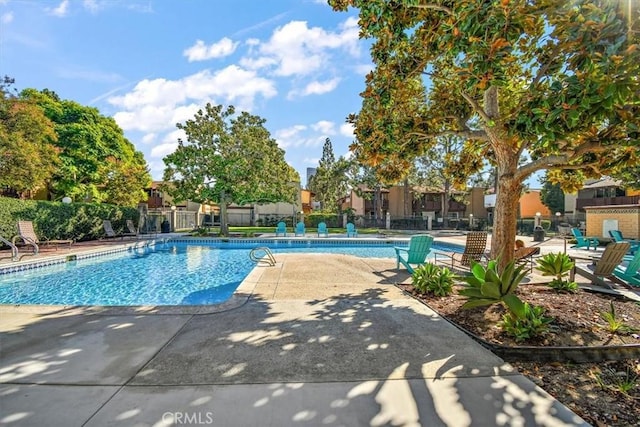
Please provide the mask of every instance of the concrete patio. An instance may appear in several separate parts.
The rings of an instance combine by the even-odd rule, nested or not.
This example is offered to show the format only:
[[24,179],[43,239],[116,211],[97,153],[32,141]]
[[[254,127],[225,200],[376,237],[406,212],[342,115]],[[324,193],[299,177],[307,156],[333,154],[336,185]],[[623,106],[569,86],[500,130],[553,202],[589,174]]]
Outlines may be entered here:
[[256,267],[227,304],[208,311],[148,308],[0,307],[0,423],[19,426],[133,426],[200,425],[231,426],[405,425],[448,426],[529,425],[533,426],[586,425],[584,421],[493,354],[480,346],[424,305],[402,293],[394,284],[410,278],[389,259],[364,259],[343,255],[278,255],[275,267]]

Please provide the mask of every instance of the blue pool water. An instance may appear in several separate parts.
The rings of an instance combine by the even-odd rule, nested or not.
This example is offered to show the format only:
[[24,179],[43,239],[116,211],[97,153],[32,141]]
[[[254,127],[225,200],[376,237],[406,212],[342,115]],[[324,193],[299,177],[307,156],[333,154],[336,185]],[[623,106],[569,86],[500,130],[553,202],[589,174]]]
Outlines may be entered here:
[[[74,261],[21,272],[0,275],[0,304],[100,305],[105,306],[176,305],[198,305],[219,303],[227,300],[256,264],[249,259],[249,253],[255,246],[268,246],[275,255],[279,253],[320,253],[347,254],[360,257],[395,258],[394,245],[364,245],[316,246],[288,244],[270,244],[236,245],[232,248],[221,244],[191,244],[170,242],[146,248],[84,260]],[[439,246],[434,243],[434,249],[455,250],[453,246]]]

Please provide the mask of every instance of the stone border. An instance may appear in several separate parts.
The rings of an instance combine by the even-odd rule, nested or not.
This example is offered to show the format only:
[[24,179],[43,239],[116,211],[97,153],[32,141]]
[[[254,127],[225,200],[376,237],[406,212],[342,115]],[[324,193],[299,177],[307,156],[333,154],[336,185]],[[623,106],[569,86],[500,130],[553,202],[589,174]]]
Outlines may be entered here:
[[[440,317],[473,339],[481,345],[507,362],[558,362],[593,363],[640,358],[640,344],[630,344],[615,346],[563,346],[559,347],[547,346],[506,346],[489,342],[474,334],[455,322],[445,317]],[[438,312],[423,301],[396,285],[403,293],[428,307],[436,313]]]

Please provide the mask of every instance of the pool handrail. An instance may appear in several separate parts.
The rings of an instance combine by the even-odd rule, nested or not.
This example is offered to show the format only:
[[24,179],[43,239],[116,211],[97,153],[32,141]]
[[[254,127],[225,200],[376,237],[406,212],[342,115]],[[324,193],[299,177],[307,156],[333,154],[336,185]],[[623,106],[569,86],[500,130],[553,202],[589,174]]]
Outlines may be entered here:
[[[10,247],[11,251],[11,257],[10,257],[12,261],[18,261],[20,258],[19,252],[17,246],[8,240],[1,236],[0,237],[0,242],[1,242]],[[1,259],[8,258],[6,257],[2,257]]]

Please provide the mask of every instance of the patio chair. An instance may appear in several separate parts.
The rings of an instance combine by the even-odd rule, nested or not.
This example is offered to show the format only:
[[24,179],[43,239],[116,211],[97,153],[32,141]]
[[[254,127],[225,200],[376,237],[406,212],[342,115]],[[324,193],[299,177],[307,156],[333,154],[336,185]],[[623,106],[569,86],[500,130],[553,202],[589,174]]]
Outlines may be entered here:
[[635,255],[628,262],[624,262],[614,268],[613,274],[619,279],[623,281],[627,284],[633,286],[640,287],[640,251],[636,251]]
[[571,248],[582,248],[586,247],[588,251],[592,245],[594,250],[598,247],[599,243],[598,239],[594,237],[585,237],[582,233],[580,229],[575,227],[571,229],[572,233],[577,242],[576,245],[571,246]]
[[295,236],[299,236],[299,235],[304,237],[305,235],[306,230],[305,225],[303,222],[299,222],[296,224],[295,231]]
[[630,246],[629,242],[613,242],[608,244],[600,257],[586,260],[579,257],[571,257],[574,261],[574,266],[569,276],[572,282],[575,278],[575,273],[590,280],[592,284],[602,287],[613,288],[616,283],[614,271],[621,263]]
[[346,231],[347,237],[357,237],[358,233],[354,224],[352,223],[347,223],[346,226]]
[[70,247],[74,242],[74,240],[68,239],[40,239],[36,233],[32,221],[18,221],[17,226],[18,234],[12,238],[12,242],[15,246],[19,240],[22,240],[23,244],[31,246],[33,248],[34,254],[37,254],[40,245],[56,245],[55,248],[57,251],[57,245],[65,244],[69,244]]
[[317,233],[319,238],[322,234],[323,235],[326,237],[328,237],[328,230],[327,226],[325,222],[319,222],[317,226]]
[[459,267],[466,269],[470,269],[472,261],[480,262],[484,259],[487,260],[486,252],[487,236],[487,232],[481,231],[476,231],[467,233],[465,247],[462,253],[447,253],[434,251],[434,262],[437,263],[438,256],[445,257],[449,260],[452,268]]
[[277,236],[281,235],[284,237],[286,237],[286,223],[284,222],[278,222],[275,232],[276,237],[279,237]]
[[628,239],[624,238],[621,231],[619,230],[609,230],[609,233],[614,242],[625,242],[625,241],[630,243],[630,254],[633,254],[639,249],[640,245],[640,241],[632,239]]
[[124,237],[136,237],[138,233],[129,233],[131,232],[123,233],[116,233],[113,228],[110,220],[103,220],[103,228],[105,232],[105,236],[108,238],[118,238],[124,239]]
[[400,247],[394,247],[396,255],[397,261],[396,269],[399,269],[399,265],[403,264],[409,273],[413,274],[414,270],[411,264],[420,265],[424,264],[428,255],[431,251],[433,239],[431,235],[422,234],[420,235],[415,235],[410,238],[409,246],[408,248]]
[[535,256],[540,254],[540,247],[536,246],[530,246],[528,247],[519,247],[515,249],[514,254],[514,260],[517,265],[522,265],[526,267],[527,264],[531,273],[535,264]]

